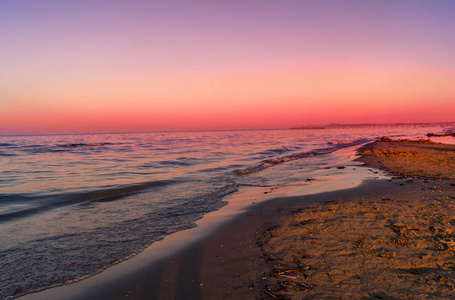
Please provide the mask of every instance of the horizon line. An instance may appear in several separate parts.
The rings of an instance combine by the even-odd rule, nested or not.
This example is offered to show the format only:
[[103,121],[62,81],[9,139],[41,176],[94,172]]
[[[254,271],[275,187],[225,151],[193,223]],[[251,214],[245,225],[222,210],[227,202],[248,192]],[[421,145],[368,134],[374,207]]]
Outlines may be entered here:
[[0,136],[22,136],[45,135],[79,135],[102,134],[137,134],[144,133],[167,132],[207,132],[230,131],[251,131],[274,130],[288,130],[311,129],[335,129],[339,127],[352,126],[364,127],[373,126],[419,126],[430,125],[439,126],[437,125],[455,126],[455,121],[447,121],[443,122],[404,122],[382,123],[336,123],[304,125],[292,126],[285,128],[270,128],[248,129],[206,129],[184,130],[161,130],[139,131],[121,131],[99,132],[73,132],[51,133],[44,133],[40,132],[32,133],[0,133]]

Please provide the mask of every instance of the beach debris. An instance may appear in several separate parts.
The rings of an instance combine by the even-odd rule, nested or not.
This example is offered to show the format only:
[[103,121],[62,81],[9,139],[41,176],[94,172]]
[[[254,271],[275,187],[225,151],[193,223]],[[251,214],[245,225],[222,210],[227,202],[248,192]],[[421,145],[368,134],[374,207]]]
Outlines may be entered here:
[[315,219],[311,218],[302,218],[302,219],[296,222],[291,223],[290,225],[293,226],[304,226],[315,223]]
[[280,299],[279,298],[270,292],[265,289],[263,289],[264,292],[270,296],[276,299]]
[[276,275],[279,277],[283,277],[291,279],[297,279],[297,277],[293,276],[286,275],[282,274]]

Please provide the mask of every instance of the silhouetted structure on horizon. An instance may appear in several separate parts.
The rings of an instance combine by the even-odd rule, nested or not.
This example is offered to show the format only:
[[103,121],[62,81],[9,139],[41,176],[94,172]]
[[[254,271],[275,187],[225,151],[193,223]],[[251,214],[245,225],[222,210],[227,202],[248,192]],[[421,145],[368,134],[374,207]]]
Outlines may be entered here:
[[375,124],[371,123],[355,124],[346,124],[332,123],[325,125],[308,125],[291,127],[290,129],[308,130],[325,129],[331,129],[354,128],[360,128],[383,127],[432,127],[436,126],[445,127],[455,127],[455,122],[424,122],[420,123],[389,123]]

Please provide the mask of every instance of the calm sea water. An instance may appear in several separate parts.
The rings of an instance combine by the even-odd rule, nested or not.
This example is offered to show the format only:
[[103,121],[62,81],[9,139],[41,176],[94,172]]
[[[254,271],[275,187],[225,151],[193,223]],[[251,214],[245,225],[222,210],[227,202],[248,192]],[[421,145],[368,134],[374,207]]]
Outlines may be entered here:
[[381,136],[409,136],[422,137],[429,132],[441,131],[441,128],[395,128],[308,130],[219,131],[209,132],[165,132],[118,134],[0,136],[0,298],[16,295],[54,285],[76,280],[97,272],[140,251],[145,247],[169,234],[196,226],[194,222],[205,214],[228,204],[222,199],[227,195],[236,192],[239,186],[277,186],[305,180],[318,170],[337,166],[341,162],[335,153],[341,149],[358,146]]

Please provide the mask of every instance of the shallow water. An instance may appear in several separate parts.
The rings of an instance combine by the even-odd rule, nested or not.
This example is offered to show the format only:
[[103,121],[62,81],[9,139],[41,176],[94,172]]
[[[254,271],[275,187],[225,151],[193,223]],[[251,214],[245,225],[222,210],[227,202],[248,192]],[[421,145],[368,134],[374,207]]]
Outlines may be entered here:
[[387,127],[357,129],[225,131],[201,132],[169,132],[113,134],[10,136],[0,136],[0,226],[2,234],[0,238],[0,298],[74,280],[95,273],[109,265],[131,256],[157,240],[173,232],[194,227],[195,221],[206,213],[217,209],[226,204],[224,197],[235,192],[241,186],[281,186],[309,179],[317,179],[321,170],[334,169],[344,162],[343,149],[360,145],[381,136],[413,136],[421,138],[428,132],[437,132],[438,128]]

